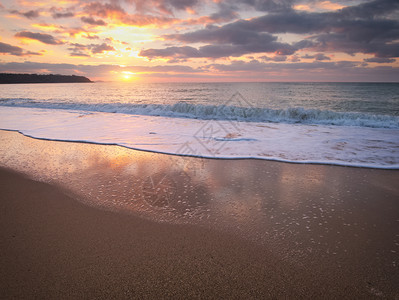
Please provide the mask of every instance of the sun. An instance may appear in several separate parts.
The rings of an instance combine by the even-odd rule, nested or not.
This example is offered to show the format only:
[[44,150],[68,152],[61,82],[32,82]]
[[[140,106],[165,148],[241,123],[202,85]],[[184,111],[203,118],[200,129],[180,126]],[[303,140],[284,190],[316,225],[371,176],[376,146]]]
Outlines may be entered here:
[[129,71],[124,71],[121,73],[121,77],[123,81],[131,81],[137,79],[137,74]]

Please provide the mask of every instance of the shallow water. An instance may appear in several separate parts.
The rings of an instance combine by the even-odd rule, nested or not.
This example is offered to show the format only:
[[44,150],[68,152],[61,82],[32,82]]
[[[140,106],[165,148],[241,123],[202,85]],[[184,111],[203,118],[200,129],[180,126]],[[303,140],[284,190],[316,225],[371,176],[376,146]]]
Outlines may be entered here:
[[290,162],[315,163],[394,169],[399,167],[399,84],[335,83],[197,83],[152,84],[95,83],[83,84],[2,85],[0,103],[0,128],[19,131],[27,135],[44,139],[91,142],[105,144],[116,144],[130,148],[172,154],[219,158],[257,158]]

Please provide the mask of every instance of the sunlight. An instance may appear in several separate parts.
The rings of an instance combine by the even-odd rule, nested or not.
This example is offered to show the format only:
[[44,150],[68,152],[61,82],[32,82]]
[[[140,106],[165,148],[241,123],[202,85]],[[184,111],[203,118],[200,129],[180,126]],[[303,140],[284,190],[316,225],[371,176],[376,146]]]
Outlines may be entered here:
[[131,81],[137,79],[138,79],[137,74],[133,72],[128,71],[125,71],[121,72],[121,77],[123,81]]

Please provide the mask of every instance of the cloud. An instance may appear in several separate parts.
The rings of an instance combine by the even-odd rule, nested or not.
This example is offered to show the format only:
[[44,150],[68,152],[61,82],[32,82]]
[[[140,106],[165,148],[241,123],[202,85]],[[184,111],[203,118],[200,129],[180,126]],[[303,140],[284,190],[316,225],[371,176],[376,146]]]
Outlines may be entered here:
[[230,64],[211,64],[206,67],[208,68],[223,72],[249,72],[269,72],[279,70],[308,70],[306,71],[315,70],[335,70],[339,69],[352,68],[357,67],[360,63],[348,61],[330,62],[321,62],[317,61],[310,63],[304,63],[300,62],[294,63],[269,63],[261,62],[257,60],[253,60],[249,62],[239,60],[230,62]]
[[99,44],[92,44],[86,45],[78,43],[70,43],[68,49],[70,51],[71,51],[70,55],[73,56],[90,56],[89,53],[94,54],[99,54],[108,51],[115,51],[117,50],[113,47],[105,43]]
[[71,51],[70,56],[75,57],[91,57],[90,55],[85,53],[79,52],[72,52]]
[[164,16],[164,15],[157,16],[145,14],[128,14],[119,4],[115,3],[109,3],[91,2],[84,7],[84,12],[92,16],[96,16],[105,19],[109,19],[122,24],[137,26],[152,26],[156,25],[160,26],[177,22],[180,20],[173,18]]
[[319,54],[314,55],[315,60],[318,61],[331,60],[331,58],[327,56],[322,53],[317,53]]
[[23,50],[22,48],[16,46],[12,46],[12,45],[0,42],[0,53],[5,54],[9,54],[17,56],[22,56],[24,51]]
[[258,11],[277,12],[288,11],[292,9],[292,5],[296,2],[293,0],[234,0],[230,3],[237,4],[243,4],[252,8]]
[[136,10],[140,12],[157,12],[162,14],[166,14],[173,15],[173,11],[186,10],[193,10],[201,2],[198,0],[126,0],[126,2],[130,3],[135,5]]
[[183,26],[184,25],[193,25],[202,24],[200,25],[209,24],[224,23],[238,18],[239,17],[238,13],[232,10],[228,9],[225,10],[221,10],[208,16],[202,16],[197,18],[193,18],[186,20],[182,21]]
[[64,44],[64,42],[59,40],[55,39],[52,35],[39,33],[35,33],[27,31],[23,31],[16,34],[15,33],[15,37],[20,38],[26,38],[36,40],[41,42],[45,44],[54,45],[59,45]]
[[72,28],[63,28],[62,32],[68,34],[72,37],[75,37],[76,35],[80,35],[86,38],[91,39],[96,39],[96,35],[90,35],[98,32],[89,30],[79,27],[74,27]]
[[12,14],[20,15],[25,17],[29,19],[31,19],[38,18],[40,15],[40,11],[38,10],[31,10],[24,12],[22,12],[18,10],[10,10],[12,11],[8,11]]
[[102,52],[109,51],[116,51],[114,47],[110,46],[105,43],[102,44],[98,45],[91,45],[90,47],[93,54],[104,53]]
[[75,14],[72,7],[67,9],[60,7],[51,7],[50,10],[51,14],[52,12],[52,17],[55,19],[66,18],[70,18],[75,16]]
[[388,58],[374,57],[375,58],[364,59],[365,62],[378,63],[392,63],[396,61],[396,60],[392,58]]
[[318,53],[314,55],[305,54],[307,55],[302,56],[302,58],[309,59],[315,59],[316,61],[331,60],[331,58],[327,56],[322,53]]
[[90,33],[86,33],[85,37],[84,35],[83,37],[87,39],[94,40],[94,39],[98,39],[101,38],[97,35],[91,35]]
[[[294,53],[298,49],[308,49],[320,52],[342,52],[350,54],[362,53],[373,54],[378,57],[399,57],[399,21],[393,17],[388,17],[399,9],[399,2],[395,0],[376,0],[347,7],[331,12],[299,12],[290,8],[293,1],[263,1],[251,0],[238,2],[256,7],[260,10],[274,11],[265,15],[246,20],[239,20],[222,26],[208,25],[202,29],[185,33],[162,35],[165,40],[184,42],[188,48],[190,43],[206,43],[210,44],[198,49],[199,53],[195,51],[190,51],[197,57],[224,57],[253,53],[266,52],[274,52],[285,55]],[[178,49],[171,47],[164,49],[148,49],[142,51],[142,55],[149,58],[158,57],[171,57],[182,56],[182,52],[186,52],[187,48]],[[301,41],[293,44],[288,44],[277,41],[273,34],[287,34],[309,35]],[[328,60],[329,58],[321,54],[314,58],[317,60]],[[175,51],[175,56],[170,54]],[[226,52],[222,53],[223,48]]]
[[54,33],[61,34],[67,34],[72,37],[75,37],[76,35],[80,35],[85,38],[90,39],[96,39],[100,38],[94,33],[97,33],[97,31],[83,28],[81,27],[74,27],[68,28],[64,26],[56,24],[40,23],[36,24],[32,24],[32,27],[36,28],[43,31],[50,31]]
[[68,48],[67,49],[72,52],[70,52],[70,56],[82,56],[89,57],[91,56],[87,53],[85,52],[89,50],[89,46],[78,43],[70,43]]
[[124,45],[129,45],[129,43],[127,42],[118,40],[111,37],[107,37],[106,39],[105,37],[105,41],[112,43],[118,43]]
[[265,56],[259,57],[264,61],[269,61],[280,62],[285,61],[287,60],[287,56],[283,55],[276,55],[272,57]]
[[399,74],[399,68],[394,68],[389,66],[372,68],[363,66],[361,62],[346,61],[328,62],[315,61],[310,63],[293,62],[285,63],[267,63],[254,60],[247,62],[239,60],[233,61],[229,64],[212,64],[205,66],[210,72],[220,72],[220,76],[224,74],[239,78],[255,79],[262,75],[262,79],[278,80],[290,80],[341,81],[370,81],[391,82],[394,78],[398,78]]
[[98,19],[100,20],[95,20],[94,18],[90,17],[81,17],[81,21],[88,24],[92,25],[101,26],[105,26],[108,24],[102,20]]
[[71,12],[68,12],[64,13],[56,13],[52,14],[52,16],[54,19],[63,18],[67,18],[74,17],[75,14]]
[[332,2],[327,0],[319,2],[313,1],[306,3],[302,2],[298,2],[298,4],[294,5],[293,4],[293,9],[298,10],[312,11],[325,10],[336,10],[344,8],[346,5],[341,4],[336,2]]
[[350,18],[359,18],[370,19],[379,16],[388,14],[394,11],[399,9],[399,2],[395,0],[373,0],[375,1],[370,1],[363,3],[358,4],[360,5],[354,6],[349,6],[344,8],[337,13],[342,16]]
[[1,54],[5,54],[17,56],[21,56],[38,55],[43,55],[40,53],[27,51],[29,52],[27,52],[23,49],[17,46],[15,46],[5,43],[0,42],[0,52]]
[[209,25],[204,29],[192,32],[181,34],[176,34],[164,35],[163,38],[167,40],[174,40],[186,43],[209,43],[197,49],[189,46],[177,47],[168,47],[164,49],[146,49],[141,51],[139,55],[151,59],[160,57],[173,59],[180,58],[196,58],[200,57],[213,58],[227,57],[232,56],[237,57],[245,54],[256,53],[274,53],[278,55],[289,55],[294,53],[299,49],[310,46],[310,41],[304,41],[292,44],[278,42],[277,37],[267,33],[251,29],[245,26],[246,21],[239,21],[222,26]]
[[175,59],[204,58],[211,58],[213,59],[225,57],[236,57],[251,53],[274,53],[277,55],[290,55],[300,48],[294,45],[272,41],[264,41],[260,40],[249,44],[231,45],[222,44],[220,45],[207,45],[197,48],[188,46],[176,47],[169,47],[162,49],[146,49],[140,51],[139,56],[146,57],[150,59],[160,58]]
[[356,6],[346,7],[340,10],[334,12],[318,13],[308,13],[304,12],[300,13],[293,11],[263,16],[250,21],[245,25],[257,30],[263,30],[270,33],[281,33],[314,34],[310,39],[314,42],[313,50],[318,51],[342,52],[350,54],[361,53],[374,54],[379,57],[397,57],[399,54],[399,44],[397,41],[399,38],[399,22],[394,19],[388,18],[389,14],[399,9],[399,1],[378,0],[361,4]]

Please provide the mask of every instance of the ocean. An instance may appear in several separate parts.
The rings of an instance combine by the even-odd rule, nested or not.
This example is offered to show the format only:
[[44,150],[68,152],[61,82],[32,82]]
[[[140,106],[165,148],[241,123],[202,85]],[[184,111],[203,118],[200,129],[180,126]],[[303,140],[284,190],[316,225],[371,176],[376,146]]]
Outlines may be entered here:
[[312,163],[387,169],[399,169],[399,83],[179,83],[97,82],[93,83],[36,84],[0,85],[0,129],[18,131],[28,136],[42,139],[118,145],[133,149],[179,155],[232,159],[250,158],[299,163]]

